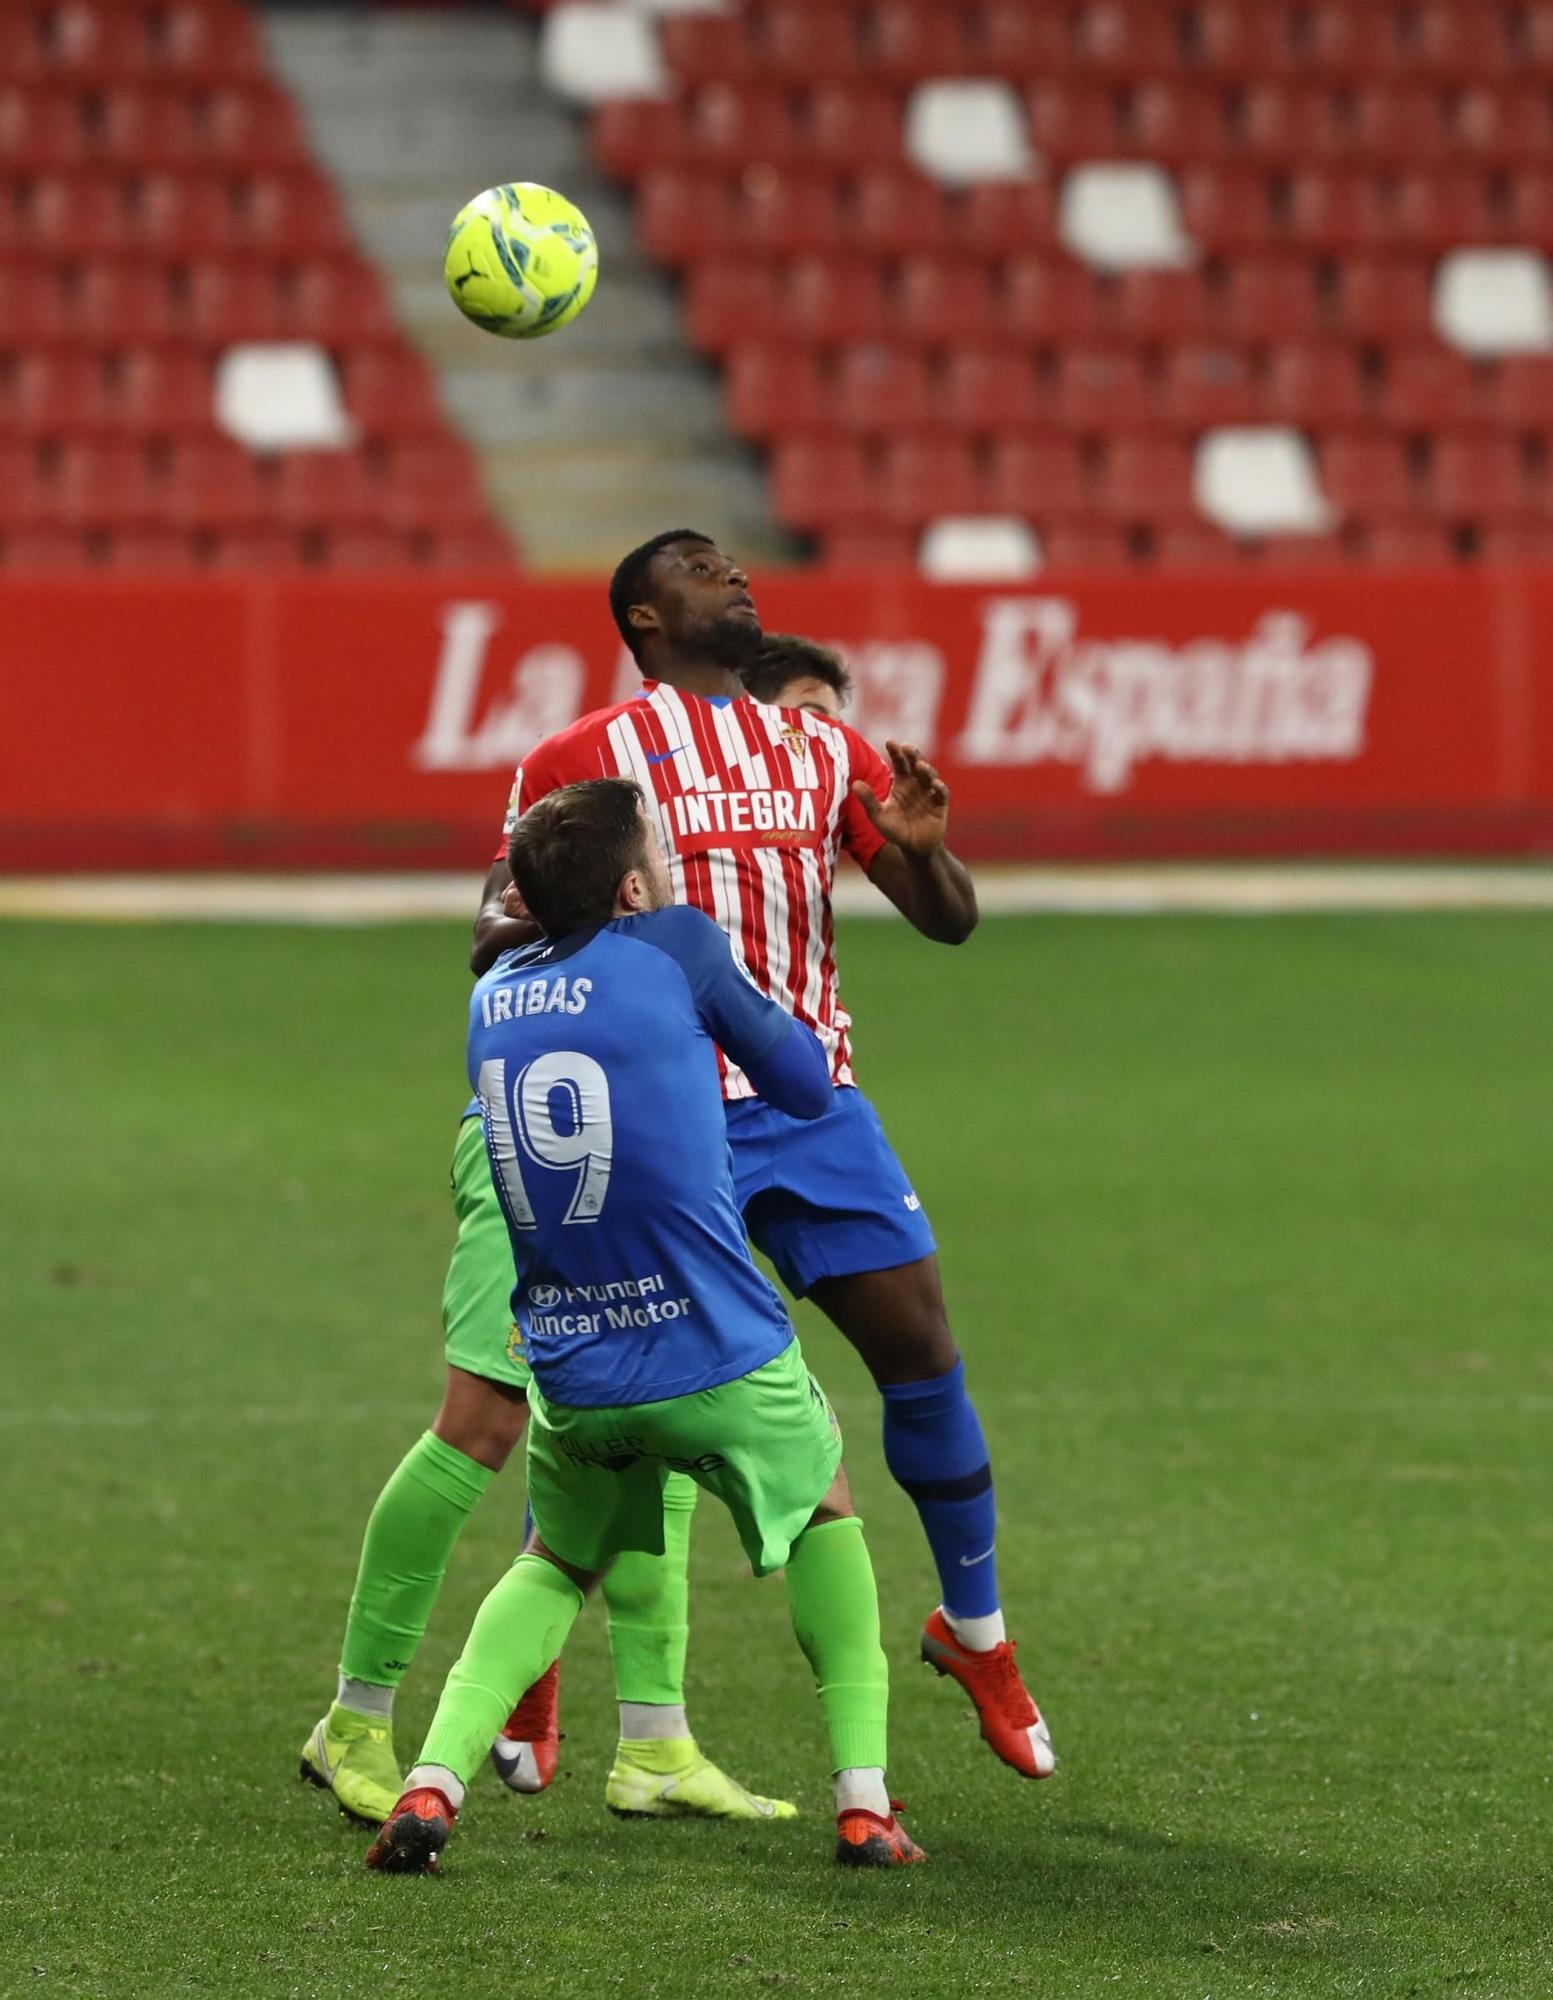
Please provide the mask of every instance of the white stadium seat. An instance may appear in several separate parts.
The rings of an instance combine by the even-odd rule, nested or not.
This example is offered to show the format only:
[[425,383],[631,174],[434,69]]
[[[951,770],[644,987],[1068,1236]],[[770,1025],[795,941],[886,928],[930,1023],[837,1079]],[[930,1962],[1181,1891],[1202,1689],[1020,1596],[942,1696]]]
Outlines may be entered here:
[[217,423],[227,433],[254,450],[337,449],[354,444],[357,430],[344,406],[336,373],[326,352],[311,342],[237,345],[222,353],[216,369],[215,412]]
[[1472,355],[1491,355],[1553,349],[1553,289],[1547,260],[1531,250],[1510,248],[1461,250],[1444,257],[1435,275],[1432,316],[1443,339]]
[[542,81],[559,95],[576,104],[595,104],[620,99],[659,98],[667,92],[668,82],[654,26],[644,12],[628,4],[597,4],[595,0],[565,0],[546,14],[540,37],[539,64]]
[[1259,427],[1225,427],[1208,432],[1198,444],[1194,466],[1194,497],[1199,510],[1234,536],[1317,533],[1330,529],[1336,515],[1320,489],[1312,456],[1301,434],[1282,425]]
[[1183,229],[1174,183],[1159,167],[1140,163],[1092,163],[1073,168],[1061,187],[1058,223],[1060,236],[1068,248],[1085,261],[1100,268],[1179,267],[1196,261],[1197,247]]
[[928,175],[948,185],[967,185],[985,181],[1027,178],[1034,169],[1024,114],[1016,93],[1008,84],[996,81],[934,81],[920,85],[912,94],[906,115],[905,148],[908,158]]
[[918,553],[918,569],[923,575],[942,581],[1001,581],[1022,579],[1036,574],[1042,565],[1042,552],[1036,533],[1024,522],[1012,516],[944,516],[930,523],[923,534]]

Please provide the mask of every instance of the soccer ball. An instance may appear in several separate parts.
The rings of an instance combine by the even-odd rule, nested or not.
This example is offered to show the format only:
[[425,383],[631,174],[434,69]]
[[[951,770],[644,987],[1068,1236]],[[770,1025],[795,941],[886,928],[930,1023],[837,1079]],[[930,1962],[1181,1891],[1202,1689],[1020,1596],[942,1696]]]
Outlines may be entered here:
[[592,296],[597,276],[597,248],[591,228],[580,211],[557,192],[535,183],[517,182],[490,188],[465,205],[453,219],[446,246],[443,271],[450,295],[463,314],[481,328],[505,338],[530,339],[549,334],[577,318]]

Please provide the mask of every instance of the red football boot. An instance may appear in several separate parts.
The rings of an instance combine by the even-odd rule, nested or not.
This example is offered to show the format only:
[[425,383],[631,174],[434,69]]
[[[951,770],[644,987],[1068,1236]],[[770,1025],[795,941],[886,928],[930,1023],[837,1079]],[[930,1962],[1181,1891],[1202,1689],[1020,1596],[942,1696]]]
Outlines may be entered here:
[[897,1801],[891,1800],[891,1816],[886,1819],[868,1810],[850,1809],[837,1815],[837,1840],[835,1859],[839,1865],[850,1867],[893,1867],[923,1862],[927,1857],[899,1824],[894,1815],[903,1809]]
[[440,1856],[447,1843],[457,1812],[441,1791],[425,1788],[403,1793],[365,1855],[365,1866],[379,1872],[428,1874],[437,1872]]
[[1001,1759],[1025,1776],[1036,1780],[1051,1775],[1057,1765],[1047,1726],[1018,1673],[1013,1642],[1003,1641],[989,1651],[974,1651],[958,1641],[939,1608],[926,1620],[921,1639],[921,1657],[939,1673],[951,1675],[968,1694],[978,1713],[982,1737]]
[[516,1792],[527,1794],[541,1793],[554,1779],[558,1761],[558,1660],[523,1695],[491,1749],[491,1763],[504,1784]]

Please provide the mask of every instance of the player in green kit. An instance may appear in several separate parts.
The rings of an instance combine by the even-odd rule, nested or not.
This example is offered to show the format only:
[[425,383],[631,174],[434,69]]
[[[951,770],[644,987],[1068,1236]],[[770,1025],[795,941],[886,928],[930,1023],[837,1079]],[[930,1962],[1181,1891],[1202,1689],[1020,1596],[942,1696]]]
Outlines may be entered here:
[[[442,1295],[447,1387],[438,1416],[390,1477],[370,1515],[343,1643],[336,1700],[302,1746],[300,1773],[363,1824],[381,1823],[399,1792],[400,1772],[393,1741],[393,1697],[424,1635],[457,1539],[472,1510],[525,1435],[529,1370],[511,1310],[512,1249],[488,1165],[479,1119],[465,1112],[455,1144],[451,1181],[458,1231]],[[792,1806],[751,1793],[699,1753],[684,1713],[688,1542],[697,1488],[677,1474],[664,1484],[664,1555],[622,1554],[603,1584],[620,1712],[620,1743],[606,1786],[606,1804],[618,1813],[751,1819],[791,1816]],[[758,700],[837,716],[851,691],[838,657],[803,640],[769,634],[751,674],[751,691]],[[491,1762],[509,1789],[535,1794],[553,1779],[558,1758],[557,1673],[553,1667],[515,1709],[492,1744]]]
[[503,955],[475,988],[469,1015],[468,1066],[518,1276],[511,1296],[532,1368],[527,1460],[534,1529],[524,1554],[485,1599],[405,1790],[366,1857],[385,1872],[433,1872],[472,1777],[514,1699],[555,1661],[589,1588],[622,1553],[661,1551],[665,1479],[684,1472],[728,1506],[756,1576],[785,1569],[794,1630],[811,1664],[830,1738],[837,1821],[836,1860],[846,1866],[894,1867],[923,1859],[896,1820],[885,1783],[887,1680],[872,1567],[842,1471],[840,1433],[824,1395],[805,1366],[784,1305],[751,1258],[735,1198],[719,1078],[719,1054],[740,1064],[768,1102],[799,1122],[824,1116],[833,1098],[828,1058],[815,1033],[762,993],[736,963],[725,935],[703,912],[673,905],[667,863],[634,781],[611,777],[560,787],[523,815],[510,840],[512,876],[545,936]]

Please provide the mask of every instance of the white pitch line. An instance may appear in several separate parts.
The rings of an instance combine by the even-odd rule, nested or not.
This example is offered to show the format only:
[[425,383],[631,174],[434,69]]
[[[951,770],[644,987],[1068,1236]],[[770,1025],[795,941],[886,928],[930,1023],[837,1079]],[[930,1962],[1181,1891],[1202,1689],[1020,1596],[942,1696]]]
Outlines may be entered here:
[[[981,907],[988,915],[1121,915],[1187,913],[1257,916],[1310,912],[1553,909],[1553,868],[1538,866],[1450,865],[1236,865],[981,868],[975,873]],[[473,874],[247,875],[0,877],[0,919],[309,924],[340,927],[473,918],[480,884]],[[850,868],[837,880],[836,909],[848,917],[884,917],[892,907]]]

